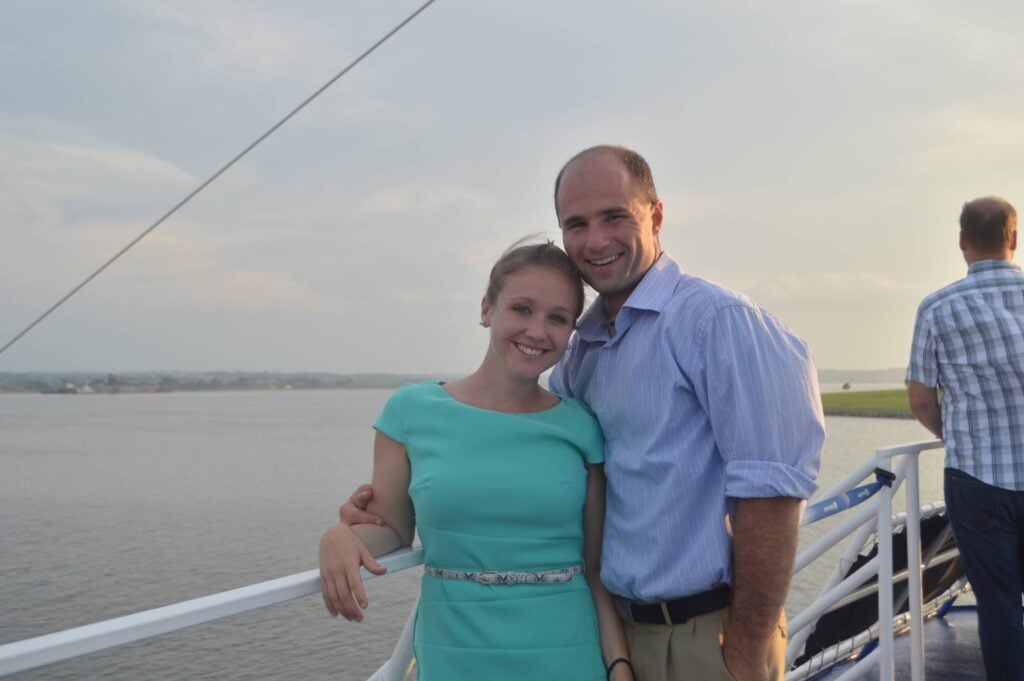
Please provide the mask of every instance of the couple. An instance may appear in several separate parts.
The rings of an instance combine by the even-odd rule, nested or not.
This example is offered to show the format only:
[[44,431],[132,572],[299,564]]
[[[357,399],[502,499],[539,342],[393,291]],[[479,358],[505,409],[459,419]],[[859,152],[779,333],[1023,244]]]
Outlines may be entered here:
[[[684,273],[658,245],[664,212],[646,161],[627,148],[603,146],[586,149],[566,163],[555,182],[555,204],[567,257],[550,244],[512,249],[496,264],[480,312],[491,339],[482,365],[472,376],[450,383],[405,386],[394,394],[377,421],[372,497],[363,490],[342,511],[352,524],[335,524],[321,539],[321,571],[325,603],[332,613],[359,620],[366,601],[357,567],[382,572],[372,558],[412,542],[414,524],[421,534],[426,566],[414,638],[421,680],[486,679],[782,680],[785,643],[783,606],[794,561],[801,501],[813,493],[825,436],[814,365],[807,346],[776,319],[744,297]],[[572,331],[583,300],[576,270],[600,295]],[[549,393],[536,384],[540,373],[553,366]]]

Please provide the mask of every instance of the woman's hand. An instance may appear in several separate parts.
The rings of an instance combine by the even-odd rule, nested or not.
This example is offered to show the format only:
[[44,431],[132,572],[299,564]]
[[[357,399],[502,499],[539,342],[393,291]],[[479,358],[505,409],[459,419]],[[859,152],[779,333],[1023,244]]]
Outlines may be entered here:
[[319,551],[321,590],[324,603],[329,613],[333,616],[341,615],[347,620],[360,622],[364,619],[362,611],[368,607],[368,604],[359,567],[364,566],[372,574],[380,576],[388,570],[376,562],[369,551],[357,535],[347,525],[339,523],[332,526],[322,535]]

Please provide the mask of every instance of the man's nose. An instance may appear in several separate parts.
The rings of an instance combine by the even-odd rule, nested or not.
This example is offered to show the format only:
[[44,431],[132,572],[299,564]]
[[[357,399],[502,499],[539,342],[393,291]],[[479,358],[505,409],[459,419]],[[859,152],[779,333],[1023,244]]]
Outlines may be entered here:
[[588,230],[586,245],[589,250],[594,251],[600,251],[608,245],[609,241],[608,237],[603,229],[599,226],[595,226]]

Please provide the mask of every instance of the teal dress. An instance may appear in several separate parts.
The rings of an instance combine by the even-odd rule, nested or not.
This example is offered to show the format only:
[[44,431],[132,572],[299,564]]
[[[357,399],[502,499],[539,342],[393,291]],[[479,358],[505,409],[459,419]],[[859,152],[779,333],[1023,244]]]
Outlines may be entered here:
[[[455,400],[437,382],[402,386],[389,400],[374,427],[405,446],[411,465],[410,493],[426,566],[468,571],[542,571],[582,564],[583,516],[587,474],[584,464],[603,462],[603,439],[595,417],[580,402],[567,398],[551,409],[537,413],[513,414],[477,408]],[[582,574],[565,583],[500,585],[445,579],[424,574],[413,638],[419,681],[597,681],[606,679],[591,592]]]

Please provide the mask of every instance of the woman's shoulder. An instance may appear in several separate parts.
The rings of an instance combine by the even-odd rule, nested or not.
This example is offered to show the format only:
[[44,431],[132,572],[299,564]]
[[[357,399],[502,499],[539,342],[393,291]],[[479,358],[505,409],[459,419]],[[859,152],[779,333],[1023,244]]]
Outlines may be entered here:
[[596,416],[584,402],[574,398],[562,396],[560,413],[563,414],[563,427],[572,434],[571,439],[583,454],[585,459],[590,463],[601,463],[604,459],[604,436]]
[[441,386],[443,382],[434,380],[412,383],[405,383],[400,386],[393,392],[392,397],[417,398],[415,397],[435,396],[442,390]]
[[559,396],[561,401],[560,410],[565,417],[579,422],[583,425],[597,425],[597,417],[593,412],[585,403],[578,399],[566,396]]
[[404,410],[410,407],[420,407],[427,401],[438,398],[439,394],[443,394],[440,381],[426,381],[428,382],[410,383],[404,384],[395,389],[387,399],[385,409],[399,409]]

